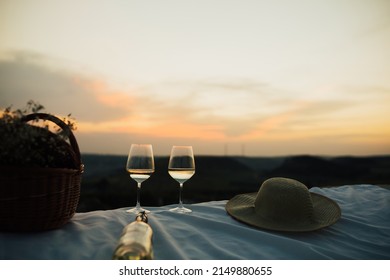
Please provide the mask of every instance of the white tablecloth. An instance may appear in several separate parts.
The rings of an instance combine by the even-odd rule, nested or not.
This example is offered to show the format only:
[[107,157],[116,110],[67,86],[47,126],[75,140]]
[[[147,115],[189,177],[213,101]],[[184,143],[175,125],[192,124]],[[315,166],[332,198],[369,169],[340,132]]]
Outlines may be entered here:
[[[390,191],[374,185],[353,185],[330,188],[312,188],[310,191],[325,195],[333,199],[341,206],[342,218],[331,227],[315,232],[295,234],[280,233],[255,229],[234,220],[227,214],[224,207],[227,201],[214,201],[186,206],[194,211],[190,214],[177,214],[166,211],[173,206],[150,207],[149,221],[154,233],[153,239],[155,259],[273,259],[379,259],[390,259]],[[0,233],[0,259],[77,259],[111,259],[112,255],[124,226],[134,220],[135,215],[126,213],[124,208],[106,211],[96,211],[85,213],[77,213],[72,220],[61,229],[37,233]]]

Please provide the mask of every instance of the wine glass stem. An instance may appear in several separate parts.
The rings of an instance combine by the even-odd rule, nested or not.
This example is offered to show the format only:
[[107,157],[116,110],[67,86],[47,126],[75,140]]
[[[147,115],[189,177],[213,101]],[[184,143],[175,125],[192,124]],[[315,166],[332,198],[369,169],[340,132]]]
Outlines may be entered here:
[[138,212],[141,208],[140,203],[140,197],[141,183],[137,182],[137,199],[136,208]]
[[179,198],[179,208],[183,208],[182,197],[182,195],[183,183],[180,183]]

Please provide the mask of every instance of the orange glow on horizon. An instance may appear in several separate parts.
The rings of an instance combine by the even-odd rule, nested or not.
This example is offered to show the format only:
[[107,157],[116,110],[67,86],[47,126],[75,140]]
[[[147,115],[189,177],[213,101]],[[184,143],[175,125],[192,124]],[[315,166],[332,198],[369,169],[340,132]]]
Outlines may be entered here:
[[178,121],[168,121],[152,122],[146,119],[130,117],[125,119],[109,122],[98,123],[82,122],[78,122],[78,126],[84,133],[118,133],[141,134],[149,137],[174,138],[191,138],[205,140],[222,140],[225,138],[220,128],[212,125],[204,125],[190,124]]
[[74,82],[84,88],[89,90],[93,94],[93,98],[94,98],[100,103],[106,106],[111,107],[123,108],[124,107],[128,108],[132,106],[136,101],[134,97],[127,92],[121,91],[115,91],[109,88],[107,84],[102,81],[98,80],[87,80],[79,78],[74,78]]
[[[132,134],[142,137],[159,139],[168,138],[192,139],[196,141],[228,143],[253,143],[257,142],[286,144],[293,143],[306,143],[311,146],[312,143],[328,141],[348,145],[348,143],[360,145],[366,143],[377,144],[386,147],[386,143],[383,139],[390,135],[390,129],[385,119],[381,118],[376,123],[373,117],[374,112],[364,112],[368,115],[357,113],[358,118],[353,118],[345,114],[351,112],[341,110],[333,112],[330,106],[329,111],[325,110],[322,103],[302,99],[292,103],[287,103],[284,109],[278,108],[278,112],[269,112],[269,115],[259,119],[252,124],[248,124],[248,119],[243,118],[242,124],[238,118],[220,117],[214,120],[204,116],[213,115],[208,111],[203,115],[190,107],[177,109],[174,105],[167,103],[163,100],[155,100],[152,93],[117,91],[112,90],[102,81],[88,81],[79,79],[75,81],[87,90],[96,101],[105,106],[124,110],[124,115],[114,120],[97,122],[77,121],[78,131],[86,134],[97,133],[111,133]],[[322,110],[317,114],[318,107]],[[242,130],[236,129],[242,125]],[[182,117],[184,112],[186,118]]]

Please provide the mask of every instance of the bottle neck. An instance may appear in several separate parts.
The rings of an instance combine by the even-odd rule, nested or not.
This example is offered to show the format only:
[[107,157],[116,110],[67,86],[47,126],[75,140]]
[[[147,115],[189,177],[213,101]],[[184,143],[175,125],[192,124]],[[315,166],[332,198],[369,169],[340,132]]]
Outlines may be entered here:
[[135,220],[139,222],[143,222],[148,223],[148,219],[147,214],[143,211],[138,213],[136,218]]

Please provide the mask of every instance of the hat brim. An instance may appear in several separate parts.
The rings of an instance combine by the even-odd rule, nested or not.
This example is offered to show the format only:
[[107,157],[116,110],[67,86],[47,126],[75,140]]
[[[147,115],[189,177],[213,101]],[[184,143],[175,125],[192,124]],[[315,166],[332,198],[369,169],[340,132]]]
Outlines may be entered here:
[[312,220],[304,223],[299,223],[286,221],[280,222],[263,217],[255,212],[254,202],[258,193],[239,194],[229,200],[225,206],[227,213],[237,220],[244,223],[257,228],[276,231],[293,232],[305,232],[318,230],[333,224],[341,217],[341,210],[338,204],[329,198],[319,194],[314,193],[310,193],[312,199],[314,212]]

